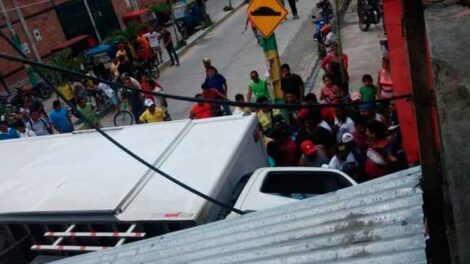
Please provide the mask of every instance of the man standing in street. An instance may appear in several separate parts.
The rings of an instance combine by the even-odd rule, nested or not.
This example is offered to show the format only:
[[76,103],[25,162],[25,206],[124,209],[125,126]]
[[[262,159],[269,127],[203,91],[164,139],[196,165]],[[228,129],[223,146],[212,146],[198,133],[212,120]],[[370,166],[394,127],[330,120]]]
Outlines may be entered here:
[[[207,72],[207,75],[204,84],[206,86],[209,88],[213,88],[215,89],[226,97],[227,97],[227,92],[228,88],[226,80],[223,75],[219,74],[215,68],[216,67],[210,66]],[[231,115],[232,113],[229,106],[223,104],[222,106],[226,115]]]
[[156,107],[156,106],[153,100],[149,99],[145,99],[145,106],[148,108],[140,115],[139,120],[143,123],[150,123],[163,122],[165,118],[165,111],[160,107]]
[[60,101],[56,99],[53,103],[53,108],[50,113],[50,119],[53,126],[59,133],[68,133],[73,132],[74,129],[71,121],[70,116],[67,112],[61,105]]
[[297,19],[299,18],[297,10],[296,3],[299,0],[288,0],[289,5],[293,16],[293,19]]
[[172,39],[171,33],[164,28],[162,26],[161,31],[161,35],[162,39],[171,60],[171,66],[175,65],[176,62],[176,66],[179,66],[179,60],[178,55],[177,55],[173,44]]
[[133,90],[127,90],[126,94],[131,110],[132,113],[137,123],[140,123],[139,116],[143,113],[144,109],[143,103],[144,101],[144,97],[142,93],[137,90],[138,89],[142,90],[142,88],[138,81],[131,77],[127,75],[124,75],[122,79],[123,80],[123,84],[129,87],[136,88]]
[[212,66],[210,66],[207,72],[207,75],[204,83],[209,87],[211,88],[215,88],[217,90],[225,96],[227,95],[227,90],[228,88],[226,80],[223,75],[219,74],[216,69]]
[[259,97],[263,96],[269,99],[270,101],[270,96],[267,85],[266,81],[259,78],[259,75],[257,71],[252,71],[250,74],[250,79],[253,81],[249,84],[248,88],[247,99],[248,102],[251,102],[252,95],[254,94],[255,98],[255,102]]
[[30,111],[30,116],[29,120],[27,120],[26,124],[26,128],[34,132],[38,136],[43,136],[48,135],[53,133],[51,125],[47,119],[43,117],[40,116],[40,114],[39,110],[35,109],[34,109]]
[[160,43],[161,35],[156,30],[152,30],[143,35],[148,39],[150,46],[153,50],[154,55],[155,55],[158,62],[161,63],[163,62],[162,57],[162,51]]
[[285,95],[289,93],[290,93],[294,94],[301,102],[303,100],[304,92],[304,83],[300,76],[296,74],[292,74],[291,71],[290,66],[287,64],[283,64],[281,67],[281,88],[283,92],[284,98],[284,100],[286,100]]

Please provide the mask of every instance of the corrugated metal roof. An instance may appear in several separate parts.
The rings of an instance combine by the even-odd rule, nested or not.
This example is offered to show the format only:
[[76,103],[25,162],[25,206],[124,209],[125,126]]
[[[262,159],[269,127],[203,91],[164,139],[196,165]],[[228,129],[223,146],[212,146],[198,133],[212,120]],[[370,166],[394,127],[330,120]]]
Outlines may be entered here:
[[242,217],[225,220],[129,244],[113,249],[79,256],[62,260],[54,263],[80,264],[89,263],[256,263],[378,263],[382,264],[397,263],[426,263],[422,203],[422,192],[418,185],[421,173],[420,167],[410,169],[332,193],[271,209],[248,214]]

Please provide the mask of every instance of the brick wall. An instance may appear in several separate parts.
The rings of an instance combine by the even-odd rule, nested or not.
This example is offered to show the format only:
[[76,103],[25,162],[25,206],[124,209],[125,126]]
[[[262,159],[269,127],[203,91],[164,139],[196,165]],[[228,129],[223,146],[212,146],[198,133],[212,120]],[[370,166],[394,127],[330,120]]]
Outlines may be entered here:
[[[112,3],[119,21],[121,28],[124,28],[125,26],[121,18],[121,17],[130,12],[132,12],[132,9],[129,5],[128,7],[125,0],[112,0]],[[166,0],[137,0],[138,7],[142,9],[156,3],[162,3],[168,1]]]
[[121,28],[124,28],[125,26],[122,20],[122,16],[132,11],[131,7],[126,5],[126,1],[124,0],[112,0],[112,3],[117,17]]
[[[41,57],[45,57],[51,54],[51,48],[65,40],[61,25],[54,9],[51,9],[52,5],[50,2],[26,7],[21,9],[24,17],[30,30],[38,29],[42,37],[42,41],[34,41],[35,44]],[[8,85],[12,85],[25,78],[27,74],[21,70],[23,66],[17,63],[2,61],[0,64],[0,73],[5,76],[5,80]],[[28,43],[26,36],[19,22],[15,11],[11,9],[8,13],[15,30],[23,43]],[[0,40],[0,50],[12,54],[16,54],[8,45],[5,41]],[[18,6],[23,6],[31,4],[31,0],[17,0]],[[5,21],[2,15],[0,22],[0,26],[3,32],[7,32],[5,25]],[[6,8],[9,9],[14,8],[9,1],[4,1]],[[33,58],[31,47],[32,46],[28,44],[31,51],[30,57]]]

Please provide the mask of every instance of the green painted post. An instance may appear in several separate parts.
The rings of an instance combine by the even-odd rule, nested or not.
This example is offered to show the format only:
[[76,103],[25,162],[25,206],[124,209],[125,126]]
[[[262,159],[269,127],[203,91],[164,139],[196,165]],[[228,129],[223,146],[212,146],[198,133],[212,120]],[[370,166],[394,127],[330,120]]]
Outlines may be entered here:
[[281,88],[281,65],[277,47],[277,44],[275,35],[274,33],[268,38],[261,37],[261,45],[263,48],[266,60],[269,62],[269,71],[273,86],[273,95],[275,103],[282,103],[284,102],[283,98],[283,94]]

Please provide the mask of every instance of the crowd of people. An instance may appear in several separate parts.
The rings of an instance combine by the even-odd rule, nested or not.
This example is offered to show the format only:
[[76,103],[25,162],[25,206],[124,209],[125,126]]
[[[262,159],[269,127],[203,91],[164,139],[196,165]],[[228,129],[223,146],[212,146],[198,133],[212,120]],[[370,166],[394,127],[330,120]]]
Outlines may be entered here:
[[[200,119],[226,115],[244,115],[254,113],[258,117],[259,127],[264,136],[271,164],[275,166],[303,166],[326,167],[342,170],[359,182],[378,177],[402,168],[406,166],[396,110],[394,101],[376,101],[376,99],[390,99],[394,94],[390,71],[390,60],[385,56],[382,60],[382,67],[378,72],[376,86],[372,75],[366,73],[362,77],[363,87],[354,87],[355,92],[350,92],[347,54],[339,53],[337,44],[330,28],[326,28],[325,35],[328,53],[319,64],[325,73],[322,77],[323,85],[318,94],[306,93],[305,84],[300,76],[292,72],[288,63],[281,66],[281,86],[284,104],[305,105],[300,108],[279,109],[271,107],[250,108],[246,107],[230,107],[222,102],[228,100],[228,87],[226,79],[211,62],[209,57],[204,58],[203,63],[206,75],[196,98],[221,100],[221,103],[197,102],[190,108],[189,119]],[[117,81],[136,90],[120,90],[104,82],[99,82],[88,79],[71,78],[71,81],[64,81],[58,88],[61,94],[87,118],[83,128],[102,127],[90,97],[96,102],[100,101],[99,96],[106,96],[115,110],[119,110],[120,102],[125,102],[137,123],[151,123],[171,120],[167,110],[167,104],[164,98],[140,92],[138,90],[163,92],[161,85],[145,70],[150,60],[162,61],[162,45],[167,48],[172,64],[178,65],[179,61],[171,42],[171,36],[165,29],[157,30],[153,29],[140,33],[136,40],[136,58],[132,58],[124,44],[119,44],[117,53],[109,70],[104,70],[103,65],[95,64],[89,74],[107,80]],[[47,114],[41,103],[26,96],[24,104],[16,115],[17,121],[15,128],[11,127],[4,120],[0,124],[0,139],[49,135],[55,133],[67,133],[75,130],[69,112],[59,100],[53,101],[53,109]],[[239,102],[273,103],[269,80],[262,79],[257,71],[250,71],[249,76],[250,81],[244,94],[235,94],[234,101]]]
[[[395,104],[393,100],[377,100],[393,98],[394,93],[390,73],[390,62],[388,57],[383,57],[376,84],[371,74],[363,74],[361,87],[355,87],[354,92],[349,92],[348,54],[339,55],[337,44],[332,42],[330,53],[321,61],[321,66],[324,71],[323,86],[319,92],[319,97],[312,93],[305,93],[305,83],[300,76],[292,72],[288,63],[281,66],[281,84],[284,103],[304,106],[285,109],[266,106],[257,108],[237,106],[232,110],[222,102],[227,99],[227,81],[211,63],[209,57],[203,60],[206,71],[206,78],[195,98],[214,99],[222,100],[221,103],[209,103],[201,102],[195,103],[191,109],[190,118],[199,119],[231,114],[240,115],[255,113],[258,119],[259,128],[263,133],[272,166],[302,166],[325,167],[341,170],[359,182],[378,177],[406,167],[407,163],[403,148]],[[236,94],[234,98],[235,102],[252,102],[267,104],[274,102],[269,89],[269,81],[261,79],[257,71],[251,71],[249,77],[251,81],[247,84],[246,94]]]
[[[9,117],[1,116],[0,139],[7,139],[49,135],[56,133],[68,133],[75,130],[71,115],[74,106],[86,118],[85,123],[79,126],[83,129],[102,127],[98,115],[107,111],[119,111],[122,103],[128,105],[136,123],[146,123],[170,120],[165,99],[163,98],[130,90],[121,90],[105,82],[96,81],[89,78],[81,78],[74,76],[62,75],[57,90],[72,107],[70,107],[59,100],[55,100],[52,104],[52,109],[48,114],[44,109],[42,102],[37,98],[30,95],[25,95],[21,104],[13,113],[8,113]],[[123,43],[118,43],[116,55],[112,59],[109,69],[99,60],[94,60],[88,68],[86,75],[104,80],[122,83],[131,87],[146,91],[163,92],[161,85],[150,75],[149,68],[153,65],[157,65],[162,62],[162,45],[166,48],[171,61],[171,65],[179,66],[179,59],[175,51],[170,32],[163,28],[155,27],[140,31],[131,47]],[[9,122],[11,115],[16,122]],[[135,48],[135,52],[130,51]]]

